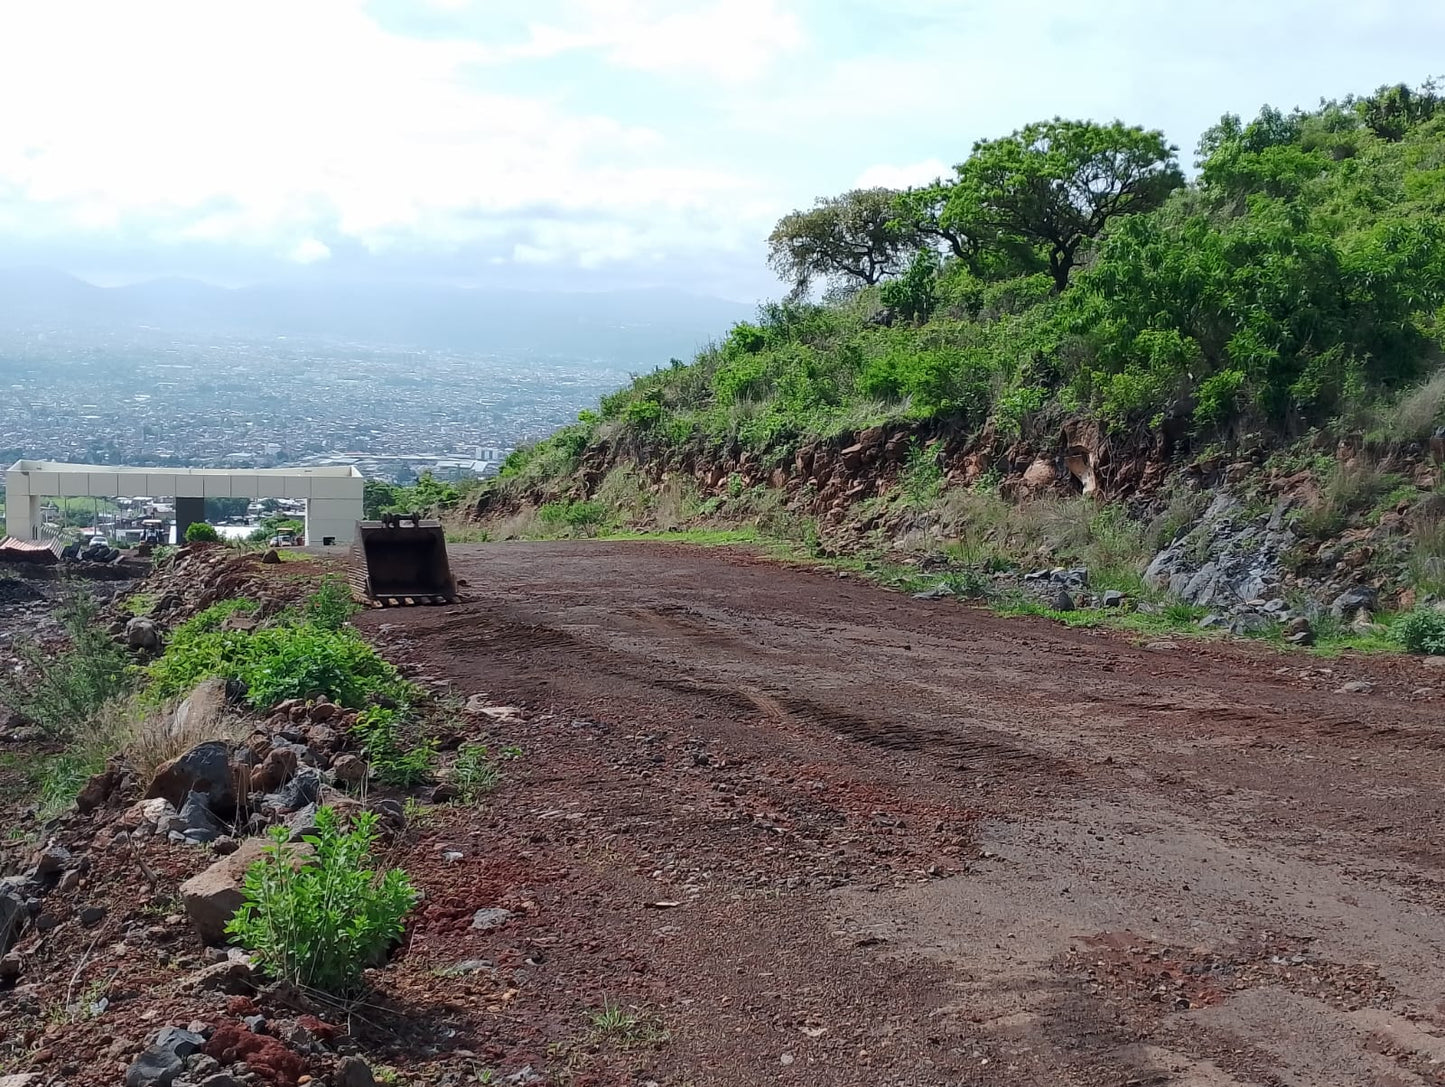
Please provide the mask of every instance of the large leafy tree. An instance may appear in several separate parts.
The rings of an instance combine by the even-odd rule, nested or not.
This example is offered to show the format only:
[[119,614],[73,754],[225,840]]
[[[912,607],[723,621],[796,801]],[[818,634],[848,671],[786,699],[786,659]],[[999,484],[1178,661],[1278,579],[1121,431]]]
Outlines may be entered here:
[[1036,249],[1046,261],[1057,291],[1063,292],[1084,244],[1099,236],[1111,221],[1121,216],[1156,209],[1170,192],[1184,184],[1174,148],[1160,132],[1114,122],[1108,125],[1056,119],[1030,125],[1010,136],[976,143],[969,158],[957,168],[958,180],[950,186],[938,220],[946,229],[995,247],[1022,242]]
[[854,190],[835,197],[819,198],[812,209],[791,212],[780,220],[768,239],[769,265],[781,277],[791,282],[795,296],[805,295],[815,281],[869,286],[902,270],[919,244],[917,232],[897,220],[895,205],[898,192],[884,188]]

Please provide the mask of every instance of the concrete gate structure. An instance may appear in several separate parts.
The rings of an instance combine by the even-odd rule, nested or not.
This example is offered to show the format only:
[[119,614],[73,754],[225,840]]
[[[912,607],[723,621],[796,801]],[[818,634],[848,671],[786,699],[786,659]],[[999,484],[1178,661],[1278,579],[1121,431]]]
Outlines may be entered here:
[[242,470],[171,468],[144,468],[19,460],[6,471],[6,535],[25,541],[39,538],[42,500],[51,497],[174,497],[177,540],[183,543],[186,527],[204,519],[204,498],[299,499],[306,501],[305,543],[347,545],[353,540],[355,523],[363,517],[363,477],[353,466]]

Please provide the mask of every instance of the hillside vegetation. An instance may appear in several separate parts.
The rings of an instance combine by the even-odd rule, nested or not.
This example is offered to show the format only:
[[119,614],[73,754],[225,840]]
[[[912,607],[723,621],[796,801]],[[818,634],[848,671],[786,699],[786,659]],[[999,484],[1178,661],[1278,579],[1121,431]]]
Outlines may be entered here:
[[906,193],[880,189],[844,193],[782,218],[769,240],[771,264],[794,289],[696,357],[638,377],[568,429],[508,460],[503,476],[527,485],[565,475],[597,441],[636,441],[643,447],[747,448],[780,462],[800,441],[892,420],[936,420],[975,433],[991,419],[1000,433],[1020,434],[1083,412],[1117,436],[1164,432],[1193,447],[1254,432],[1285,439],[1333,423],[1399,440],[1426,437],[1438,422],[1439,397],[1413,405],[1405,432],[1391,404],[1438,368],[1445,317],[1445,101],[1431,83],[1418,89],[1398,86],[1289,113],[1266,107],[1252,122],[1226,115],[1199,142],[1196,179],[1186,182],[1175,149],[1161,134],[1132,126],[1053,120],[977,144],[951,177]]

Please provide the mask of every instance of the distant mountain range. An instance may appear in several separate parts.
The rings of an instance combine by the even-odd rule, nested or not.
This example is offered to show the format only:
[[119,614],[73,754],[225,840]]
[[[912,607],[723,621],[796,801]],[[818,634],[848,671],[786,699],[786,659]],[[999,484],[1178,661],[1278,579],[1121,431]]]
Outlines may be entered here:
[[181,335],[205,335],[263,339],[282,337],[491,354],[565,357],[649,370],[673,357],[690,359],[699,347],[724,335],[735,322],[752,317],[756,308],[726,300],[661,289],[587,293],[501,291],[412,284],[325,285],[267,285],[230,289],[186,279],[163,279],[119,287],[99,287],[71,275],[47,269],[0,270],[0,331],[110,333],[149,328]]

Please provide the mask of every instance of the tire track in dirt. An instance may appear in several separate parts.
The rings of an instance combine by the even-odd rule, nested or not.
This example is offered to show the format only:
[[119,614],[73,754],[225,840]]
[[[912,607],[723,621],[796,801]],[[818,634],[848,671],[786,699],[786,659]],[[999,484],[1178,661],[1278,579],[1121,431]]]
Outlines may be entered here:
[[[1445,1033],[1445,726],[1438,690],[1445,676],[1407,658],[1321,660],[1238,643],[1183,643],[1180,649],[1138,647],[1117,636],[906,599],[856,582],[714,552],[659,545],[549,544],[454,548],[453,565],[481,590],[463,607],[364,616],[363,627],[389,623],[420,669],[543,714],[520,742],[538,761],[535,786],[517,784],[516,810],[573,813],[524,837],[529,857],[601,882],[600,900],[660,881],[656,895],[695,903],[668,920],[590,911],[560,883],[552,895],[578,937],[561,939],[549,961],[564,972],[600,940],[647,947],[629,960],[663,992],[674,1039],[647,1073],[660,1082],[830,1084],[1106,1084],[1415,1086],[1445,1083],[1428,1054]],[[1370,681],[1372,694],[1337,693],[1350,678]]]

